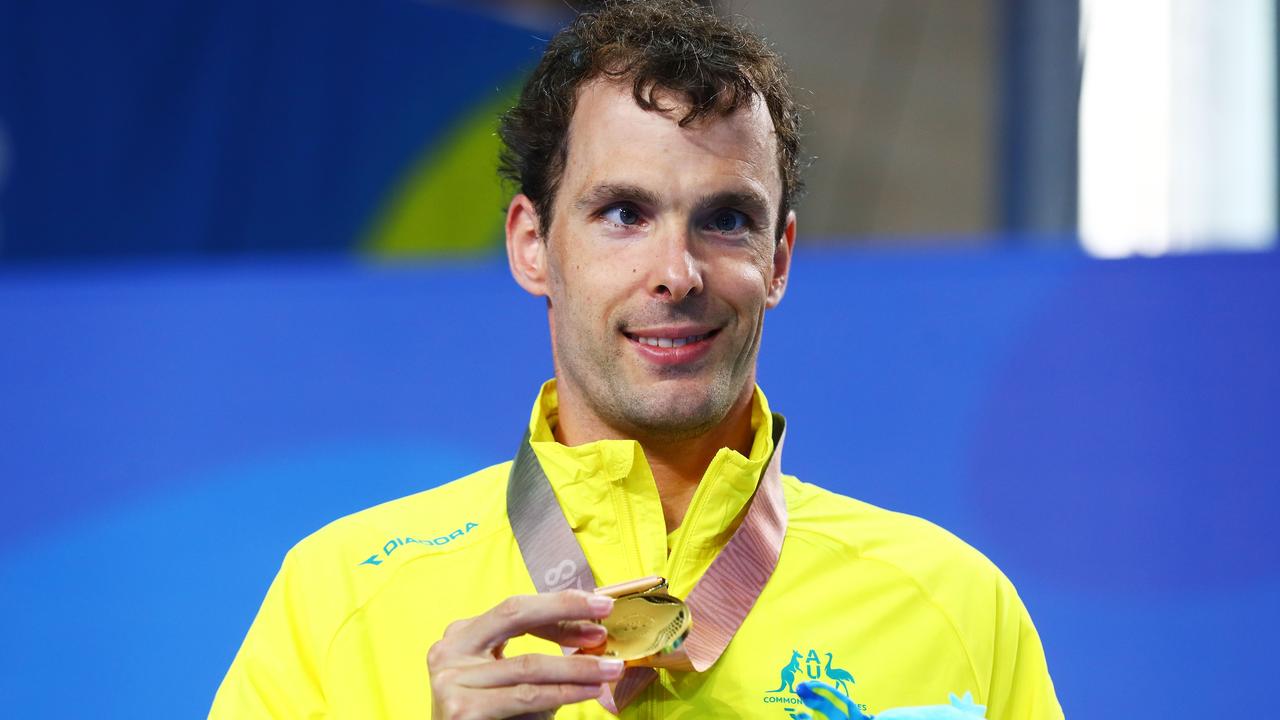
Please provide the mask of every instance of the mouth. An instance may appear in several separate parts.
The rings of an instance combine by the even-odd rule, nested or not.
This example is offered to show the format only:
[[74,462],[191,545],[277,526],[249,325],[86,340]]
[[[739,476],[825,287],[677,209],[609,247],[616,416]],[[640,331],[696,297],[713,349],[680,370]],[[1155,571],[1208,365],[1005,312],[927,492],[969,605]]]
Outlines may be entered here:
[[699,360],[709,352],[721,328],[700,327],[669,327],[623,330],[622,333],[643,359],[653,364],[662,366],[685,365]]
[[622,332],[628,339],[645,346],[657,348],[678,348],[705,341],[718,333],[718,328],[706,332],[675,336],[664,334],[669,331],[646,331],[642,333]]

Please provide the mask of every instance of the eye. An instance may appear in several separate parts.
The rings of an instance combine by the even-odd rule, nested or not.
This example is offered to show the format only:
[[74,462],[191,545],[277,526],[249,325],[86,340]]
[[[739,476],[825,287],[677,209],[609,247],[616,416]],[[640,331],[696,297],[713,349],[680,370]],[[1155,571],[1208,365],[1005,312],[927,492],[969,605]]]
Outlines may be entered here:
[[621,204],[607,208],[602,216],[607,220],[618,225],[627,226],[633,226],[639,224],[641,219],[640,214],[637,209],[630,205],[626,204]]
[[740,211],[726,208],[716,212],[709,223],[708,228],[721,233],[729,234],[738,233],[749,228],[750,220],[746,214]]

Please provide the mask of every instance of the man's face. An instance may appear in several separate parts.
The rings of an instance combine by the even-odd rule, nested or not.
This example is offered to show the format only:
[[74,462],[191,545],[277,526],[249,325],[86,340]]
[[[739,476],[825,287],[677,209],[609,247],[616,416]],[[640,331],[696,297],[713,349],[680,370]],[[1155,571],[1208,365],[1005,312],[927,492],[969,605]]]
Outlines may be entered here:
[[553,347],[561,396],[576,398],[605,425],[634,436],[677,440],[702,434],[724,420],[736,403],[746,403],[752,390],[765,310],[781,300],[794,234],[793,220],[781,243],[774,236],[782,191],[771,120],[759,101],[726,117],[715,115],[681,129],[676,121],[685,111],[674,97],[659,98],[674,111],[664,114],[640,109],[626,86],[600,80],[582,88],[570,126],[566,166],[556,195],[544,256]]

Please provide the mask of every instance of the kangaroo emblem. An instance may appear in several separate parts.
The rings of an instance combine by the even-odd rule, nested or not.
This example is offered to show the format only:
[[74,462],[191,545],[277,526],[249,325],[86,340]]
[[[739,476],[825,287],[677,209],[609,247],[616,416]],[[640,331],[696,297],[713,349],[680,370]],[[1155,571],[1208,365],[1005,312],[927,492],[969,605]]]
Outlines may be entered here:
[[781,683],[778,689],[768,692],[773,693],[777,693],[785,691],[788,693],[794,693],[794,688],[795,674],[799,670],[802,656],[798,651],[793,650],[793,654],[790,661],[780,672]]

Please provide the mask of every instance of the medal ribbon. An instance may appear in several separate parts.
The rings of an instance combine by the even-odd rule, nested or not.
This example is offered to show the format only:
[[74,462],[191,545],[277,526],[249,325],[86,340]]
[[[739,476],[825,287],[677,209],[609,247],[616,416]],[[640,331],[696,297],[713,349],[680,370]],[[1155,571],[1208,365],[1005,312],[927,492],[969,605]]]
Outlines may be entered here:
[[[773,414],[774,451],[761,476],[741,524],[685,600],[694,624],[682,647],[655,660],[655,665],[674,670],[705,671],[716,662],[744,621],[778,563],[787,524],[785,500],[781,484],[781,454],[786,422],[781,415]],[[590,591],[596,586],[593,573],[556,498],[550,482],[533,452],[526,430],[511,470],[507,492],[507,509],[513,532],[536,589],[542,593],[574,588]],[[601,704],[615,715],[657,677],[652,667],[631,667],[600,699]],[[562,648],[569,655],[577,649]]]

